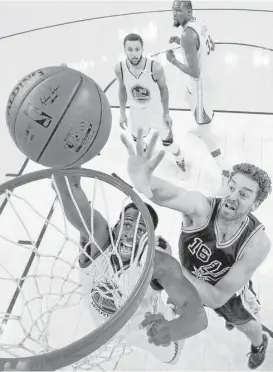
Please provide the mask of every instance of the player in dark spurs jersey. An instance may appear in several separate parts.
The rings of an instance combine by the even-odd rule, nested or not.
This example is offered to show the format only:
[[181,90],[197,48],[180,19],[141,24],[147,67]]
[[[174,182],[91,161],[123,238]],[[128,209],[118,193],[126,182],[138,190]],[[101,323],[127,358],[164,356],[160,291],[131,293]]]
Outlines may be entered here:
[[[266,335],[262,333],[262,328],[254,313],[247,309],[244,302],[248,295],[248,285],[251,277],[267,256],[270,250],[271,244],[260,221],[252,214],[268,196],[272,190],[271,181],[267,173],[254,165],[245,163],[234,165],[225,194],[221,199],[206,197],[199,192],[186,190],[152,175],[153,172],[164,156],[162,151],[152,160],[151,155],[157,139],[157,135],[153,136],[145,152],[142,151],[142,134],[139,130],[136,151],[123,135],[122,140],[129,152],[128,171],[136,190],[143,193],[151,200],[158,205],[176,210],[183,214],[183,221],[182,230],[179,242],[179,252],[183,274],[190,280],[197,290],[204,305],[213,309],[229,323],[233,325],[247,336],[252,342],[248,365],[252,369],[259,367],[264,361],[268,341]],[[174,275],[175,267],[167,269]],[[174,292],[180,288],[173,287]]]

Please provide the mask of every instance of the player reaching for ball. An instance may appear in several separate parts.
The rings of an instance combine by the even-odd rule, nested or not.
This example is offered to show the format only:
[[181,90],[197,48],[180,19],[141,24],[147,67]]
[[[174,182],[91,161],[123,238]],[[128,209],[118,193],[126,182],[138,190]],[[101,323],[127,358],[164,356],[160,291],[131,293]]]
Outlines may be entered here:
[[[170,255],[170,248],[164,238],[157,237],[157,248],[155,256],[153,279],[137,311],[131,320],[132,327],[127,331],[126,340],[129,345],[135,346],[151,353],[161,362],[174,364],[178,361],[183,345],[183,340],[200,332],[206,328],[207,324],[206,314],[196,291],[189,281],[175,271],[167,274],[162,268],[175,265],[180,270],[179,262]],[[102,296],[106,291],[101,289],[118,285],[110,282],[113,272],[120,272],[120,276],[129,268],[132,252],[136,256],[143,240],[147,235],[147,230],[145,222],[135,205],[131,203],[124,208],[124,216],[122,220],[122,212],[119,219],[110,231],[108,223],[98,210],[94,210],[94,231],[91,232],[95,240],[104,252],[103,256],[95,243],[91,243],[85,232],[85,226],[79,224],[80,217],[76,218],[76,211],[72,200],[68,200],[69,191],[64,192],[66,185],[64,177],[56,176],[55,181],[60,193],[66,216],[71,223],[80,231],[83,250],[78,261],[83,273],[88,274],[82,282],[84,291],[87,296],[88,306],[95,321],[98,326],[116,311],[118,307],[112,297]],[[88,215],[87,224],[90,228],[90,206],[82,189],[75,196],[75,188],[73,188],[73,195],[78,205],[82,207],[86,204],[86,210]],[[176,307],[176,316],[171,307],[164,304],[161,299],[160,291],[164,288],[169,296],[170,300]],[[151,205],[146,204],[152,217],[155,230],[158,223],[158,217]],[[109,230],[113,235],[114,243],[117,243],[117,251],[114,255]],[[95,278],[102,275],[103,270],[105,280],[95,284]],[[135,332],[129,332],[140,325],[147,330],[147,336],[142,328]],[[133,248],[134,235],[136,237],[134,250]],[[106,264],[111,256],[111,265]],[[121,260],[117,259],[117,254]],[[179,287],[179,291],[174,290]],[[120,266],[122,263],[123,271]]]
[[[164,156],[164,151],[159,152],[152,160],[153,149],[158,136],[154,134],[144,153],[140,130],[137,142],[136,151],[126,137],[122,135],[122,140],[129,152],[128,171],[131,179],[138,192],[142,192],[156,204],[182,213],[183,219],[179,241],[179,254],[183,273],[196,288],[204,305],[210,307],[220,316],[247,336],[252,342],[248,363],[249,369],[256,369],[264,362],[269,338],[262,332],[262,327],[255,313],[255,308],[247,303],[254,301],[250,297],[250,302],[247,298],[250,286],[249,282],[257,269],[270,253],[271,243],[264,230],[263,224],[252,214],[272,191],[271,180],[266,172],[253,164],[243,163],[234,166],[224,196],[220,198],[207,197],[200,192],[187,190],[154,176],[153,172]],[[173,273],[176,267],[167,267],[167,272]]]
[[[138,128],[141,126],[145,137],[149,134],[151,128],[159,133],[164,150],[173,154],[177,165],[185,176],[186,168],[184,157],[180,148],[174,141],[172,127],[172,120],[169,114],[169,94],[164,71],[162,66],[156,61],[150,59],[143,56],[143,39],[137,34],[128,34],[124,39],[123,44],[127,59],[117,64],[114,69],[118,81],[119,87],[120,117],[120,125],[124,130],[128,125],[134,141],[136,141]],[[130,108],[130,115],[129,124],[125,111],[127,100]]]

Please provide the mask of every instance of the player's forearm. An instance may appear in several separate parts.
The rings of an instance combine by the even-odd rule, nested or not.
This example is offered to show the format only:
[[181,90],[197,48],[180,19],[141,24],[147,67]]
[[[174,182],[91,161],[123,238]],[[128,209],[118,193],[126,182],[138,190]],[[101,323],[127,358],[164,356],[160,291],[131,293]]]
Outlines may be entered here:
[[152,201],[157,204],[160,205],[165,202],[175,197],[177,194],[178,187],[173,184],[158,177],[152,176],[151,179],[151,189],[153,193]]
[[161,99],[163,110],[164,115],[168,115],[169,113],[169,95],[168,88],[166,87],[160,89]]
[[187,270],[183,269],[183,273],[196,289],[200,297],[203,304],[204,305],[213,309],[217,308],[223,305],[226,301],[222,301],[222,297],[220,291],[214,286],[202,280],[197,278],[193,275],[188,272]]
[[170,321],[170,325],[171,341],[177,341],[191,337],[201,332],[206,329],[208,325],[208,321],[206,313],[203,307],[186,306],[184,309],[183,314],[177,318]]
[[127,93],[125,89],[121,88],[119,88],[119,93],[118,91],[119,98],[120,108],[120,112],[125,113],[126,109],[127,97]]
[[156,252],[155,259],[154,275],[162,286],[168,295],[171,301],[176,305],[178,313],[183,312],[185,306],[198,307],[202,306],[200,298],[197,291],[192,283],[184,276],[180,263],[172,256]]
[[186,74],[194,78],[199,78],[200,74],[200,73],[199,69],[194,69],[189,66],[190,65],[184,64],[180,62],[175,58],[172,60],[172,64],[180,70]]

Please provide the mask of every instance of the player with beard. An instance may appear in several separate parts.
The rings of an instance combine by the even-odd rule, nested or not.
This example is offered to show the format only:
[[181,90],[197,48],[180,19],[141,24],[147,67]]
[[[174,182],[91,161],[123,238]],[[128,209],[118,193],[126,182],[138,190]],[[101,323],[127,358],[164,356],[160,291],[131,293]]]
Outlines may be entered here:
[[[131,179],[137,191],[144,193],[149,199],[160,206],[173,209],[183,214],[183,221],[179,243],[179,254],[183,273],[197,289],[203,304],[213,309],[229,323],[245,334],[252,342],[248,365],[252,369],[258,368],[264,362],[268,340],[266,335],[262,333],[262,327],[255,314],[250,311],[245,303],[250,279],[269,253],[271,244],[260,221],[252,214],[272,191],[271,180],[266,172],[252,164],[242,163],[234,166],[226,189],[226,194],[221,198],[209,198],[196,191],[189,191],[152,175],[154,170],[164,156],[163,150],[152,160],[152,154],[158,136],[153,136],[144,153],[142,143],[142,134],[140,130],[137,142],[136,151],[125,136],[121,137],[129,152],[128,171]],[[173,275],[177,269],[177,275],[182,275],[176,267],[165,269]],[[173,291],[180,290],[174,285]]]
[[209,67],[215,47],[215,45],[210,35],[208,28],[203,22],[196,19],[193,15],[192,5],[191,1],[185,1],[175,0],[172,7],[173,15],[174,27],[182,27],[182,33],[181,38],[173,35],[168,42],[180,44],[184,63],[177,60],[173,51],[169,50],[166,54],[167,60],[187,76],[186,98],[199,128],[194,133],[202,140],[220,168],[223,176],[228,176],[227,168],[217,140],[211,129],[211,124],[214,116],[213,103],[214,90],[212,84],[212,79],[210,75]]
[[[185,175],[186,167],[184,157],[179,146],[174,142],[172,128],[172,120],[169,114],[169,94],[164,71],[160,63],[143,56],[143,40],[139,35],[131,33],[126,36],[123,43],[125,52],[127,59],[117,64],[114,69],[119,85],[120,119],[120,125],[124,130],[128,125],[134,141],[136,141],[138,129],[143,128],[144,138],[148,135],[151,128],[158,132],[165,150],[173,154],[177,165]],[[126,113],[126,103],[129,103],[130,113],[130,119],[128,124]]]

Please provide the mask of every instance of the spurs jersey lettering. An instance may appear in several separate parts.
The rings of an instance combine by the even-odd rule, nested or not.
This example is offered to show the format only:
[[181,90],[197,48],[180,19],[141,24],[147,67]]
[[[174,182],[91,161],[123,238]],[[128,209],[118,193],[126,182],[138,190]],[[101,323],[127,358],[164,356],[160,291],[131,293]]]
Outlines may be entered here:
[[[194,30],[198,36],[199,40],[199,48],[197,52],[199,69],[200,69],[200,76],[198,80],[189,76],[190,86],[195,83],[203,80],[208,78],[208,68],[210,60],[211,54],[213,53],[212,48],[212,40],[209,33],[206,25],[202,21],[198,21],[194,18],[187,23],[183,28],[183,33],[190,28]],[[183,48],[181,48],[185,62],[186,60]]]
[[179,243],[179,254],[182,265],[193,275],[214,285],[227,274],[230,269],[235,262],[240,259],[248,242],[252,238],[255,233],[265,227],[251,214],[248,215],[245,221],[233,237],[225,242],[220,242],[220,234],[216,219],[217,214],[221,199],[212,199],[212,209],[205,225],[199,228],[193,229],[182,228]]
[[127,93],[128,103],[130,107],[146,107],[147,105],[160,104],[161,100],[160,92],[156,81],[155,81],[152,73],[153,69],[153,65],[154,61],[148,58],[145,58],[144,66],[143,70],[139,70],[139,75],[135,76],[131,69],[131,68],[127,59],[124,61],[120,62],[121,71],[124,84],[126,88]]

